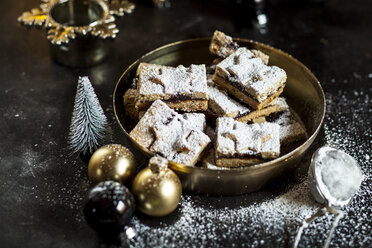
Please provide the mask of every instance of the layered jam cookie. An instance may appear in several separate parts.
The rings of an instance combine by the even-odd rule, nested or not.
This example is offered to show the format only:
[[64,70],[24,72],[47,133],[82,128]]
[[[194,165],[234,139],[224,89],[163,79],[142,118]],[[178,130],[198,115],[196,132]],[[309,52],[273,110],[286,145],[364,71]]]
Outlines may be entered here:
[[283,91],[287,77],[284,70],[276,66],[268,66],[263,63],[261,59],[255,58],[252,52],[245,48],[240,48],[216,66],[216,71],[213,77],[213,81],[229,93],[250,106],[255,109],[262,109],[279,96]]
[[[237,43],[233,41],[232,37],[229,36],[219,31],[215,31],[212,38],[209,49],[211,53],[216,55],[222,58],[225,58],[229,56],[233,53],[240,47]],[[269,60],[269,56],[262,52],[258,50],[253,49],[249,51],[251,51],[255,57],[259,58],[266,64],[268,64]]]
[[217,166],[228,167],[240,167],[260,163],[270,159],[276,159],[280,154],[279,125],[275,123],[247,124],[233,120],[235,119],[226,117],[217,118],[217,128],[216,126],[217,137],[215,146],[216,152],[215,157]]
[[298,146],[298,142],[302,142],[308,138],[306,130],[298,119],[291,111],[289,107],[284,98],[279,98],[277,103],[281,106],[282,110],[277,112],[273,113],[267,117],[265,121],[278,124],[280,127],[280,141],[282,149],[282,152],[287,151],[295,146]]
[[212,38],[209,48],[210,52],[220,57],[225,58],[227,57],[236,51],[239,47],[237,43],[233,41],[232,37],[226,35],[222,32],[216,30],[213,35]]
[[208,85],[208,95],[209,99],[208,106],[208,110],[218,117],[230,117],[234,118],[239,121],[244,122],[256,122],[255,119],[259,118],[258,122],[262,122],[265,120],[260,118],[266,116],[270,114],[278,111],[282,109],[279,105],[276,104],[276,100],[273,101],[268,105],[261,109],[257,110],[247,105],[241,103],[232,98],[225,92],[221,90],[216,87]]
[[138,111],[145,110],[156,100],[162,100],[169,106],[174,109],[189,112],[203,111],[207,109],[208,105],[207,88],[206,69],[205,65],[192,65],[189,67],[185,67],[181,65],[177,67],[164,66],[160,65],[141,63],[137,70],[138,81],[137,90],[137,101],[135,106]]
[[157,99],[146,112],[129,135],[141,146],[174,162],[192,166],[198,161],[202,152],[210,142],[210,138],[202,132],[205,126],[205,119],[204,114],[186,114],[182,115],[173,110],[162,101]]

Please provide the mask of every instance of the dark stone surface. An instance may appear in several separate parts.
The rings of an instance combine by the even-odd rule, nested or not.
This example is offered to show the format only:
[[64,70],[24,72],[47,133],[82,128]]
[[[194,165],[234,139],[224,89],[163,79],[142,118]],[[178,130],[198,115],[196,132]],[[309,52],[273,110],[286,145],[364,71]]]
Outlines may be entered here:
[[[372,35],[372,2],[366,0],[344,1],[277,0],[268,2],[267,9],[269,21],[266,33],[252,28],[247,16],[238,16],[246,12],[235,6],[230,1],[214,0],[184,1],[174,0],[171,9],[157,9],[138,1],[134,13],[116,20],[121,32],[113,45],[115,50],[104,63],[89,69],[74,69],[61,66],[50,60],[45,31],[24,28],[15,20],[22,12],[38,6],[40,1],[0,1],[1,27],[0,48],[2,52],[0,59],[0,219],[0,247],[90,247],[105,246],[84,221],[82,210],[85,197],[90,186],[87,176],[87,165],[81,161],[78,155],[70,155],[66,142],[78,75],[89,75],[102,105],[114,128],[114,142],[131,147],[116,125],[112,107],[112,95],[115,84],[126,67],[143,54],[167,43],[189,38],[210,36],[216,28],[236,37],[247,38],[269,44],[294,56],[311,69],[321,82],[327,97],[328,108],[324,127],[308,154],[307,159],[316,148],[325,143],[344,149],[356,158],[361,164],[366,177],[363,194],[366,206],[362,213],[350,212],[342,227],[345,232],[358,233],[358,228],[364,227],[368,229],[355,239],[348,238],[344,240],[341,235],[335,237],[333,245],[340,247],[361,246],[368,247],[371,236],[371,181],[370,177],[371,131]],[[194,199],[194,204],[207,209],[212,205],[217,209],[230,206],[233,212],[238,205],[247,204],[280,194],[280,189],[274,184],[263,192],[243,196],[222,198],[188,195]],[[200,237],[195,239],[195,246],[242,246],[245,240],[243,235],[237,233],[218,243],[209,243]],[[158,223],[171,225],[178,219],[177,212],[160,220],[137,215],[144,225],[159,229]],[[308,246],[321,246],[324,237],[304,237]],[[280,185],[296,180],[295,173],[280,181]],[[368,217],[360,223],[355,224],[361,214]],[[279,242],[280,246],[289,246],[291,241]],[[266,247],[279,245],[274,242],[264,243]],[[306,164],[299,173],[306,173]],[[262,231],[258,241],[266,235]],[[146,163],[138,155],[141,164]]]

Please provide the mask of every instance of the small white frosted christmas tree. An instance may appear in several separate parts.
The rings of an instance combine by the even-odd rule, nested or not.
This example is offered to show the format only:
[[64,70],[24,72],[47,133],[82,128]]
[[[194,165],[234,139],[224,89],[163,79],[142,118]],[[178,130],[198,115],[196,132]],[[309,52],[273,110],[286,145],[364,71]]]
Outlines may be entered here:
[[72,115],[68,142],[70,147],[74,152],[86,155],[92,154],[97,148],[103,144],[109,132],[108,129],[108,121],[101,106],[88,77],[79,77],[76,95],[75,97],[74,108]]

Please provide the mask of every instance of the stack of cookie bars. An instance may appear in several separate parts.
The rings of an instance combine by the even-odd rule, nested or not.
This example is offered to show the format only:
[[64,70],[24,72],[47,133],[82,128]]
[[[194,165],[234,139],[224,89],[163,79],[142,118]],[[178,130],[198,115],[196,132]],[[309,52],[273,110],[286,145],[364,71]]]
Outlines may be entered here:
[[218,56],[208,67],[204,65],[195,65],[174,67],[143,63],[139,65],[132,87],[124,94],[124,101],[126,112],[136,123],[129,136],[141,146],[174,162],[184,164],[188,166],[201,166],[211,169],[227,169],[233,167],[240,167],[257,164],[276,158],[292,149],[307,138],[307,134],[299,120],[291,111],[284,97],[280,96],[285,86],[287,77],[284,70],[276,66],[268,65],[269,57],[260,51],[241,47],[230,37],[221,32],[215,31],[210,46],[210,52]]

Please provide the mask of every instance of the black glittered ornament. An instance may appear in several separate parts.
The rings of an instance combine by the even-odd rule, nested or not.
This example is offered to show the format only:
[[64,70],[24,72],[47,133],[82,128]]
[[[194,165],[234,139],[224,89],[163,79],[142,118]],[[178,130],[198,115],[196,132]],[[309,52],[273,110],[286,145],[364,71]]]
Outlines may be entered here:
[[119,183],[112,181],[105,181],[98,184],[90,190],[87,201],[83,210],[87,223],[103,237],[115,237],[122,231],[125,225],[129,223],[133,215],[135,208],[135,203],[134,198],[130,191],[124,186]]

